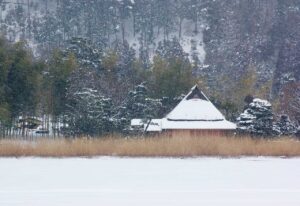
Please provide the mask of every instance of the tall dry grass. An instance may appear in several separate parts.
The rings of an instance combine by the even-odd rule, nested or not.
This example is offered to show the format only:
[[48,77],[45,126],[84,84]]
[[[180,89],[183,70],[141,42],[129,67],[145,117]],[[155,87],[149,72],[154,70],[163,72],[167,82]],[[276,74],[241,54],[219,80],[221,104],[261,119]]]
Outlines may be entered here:
[[40,157],[64,157],[85,156],[89,157],[96,156],[126,156],[137,157],[141,156],[148,157],[183,157],[206,156],[267,156],[288,156],[286,157],[300,156],[300,141],[289,138],[273,139],[273,140],[231,137],[163,137],[141,138],[132,138],[128,139],[107,137],[109,138],[89,139],[82,138],[78,139],[43,139],[32,141],[8,140],[0,140],[0,156],[5,157],[39,156]]

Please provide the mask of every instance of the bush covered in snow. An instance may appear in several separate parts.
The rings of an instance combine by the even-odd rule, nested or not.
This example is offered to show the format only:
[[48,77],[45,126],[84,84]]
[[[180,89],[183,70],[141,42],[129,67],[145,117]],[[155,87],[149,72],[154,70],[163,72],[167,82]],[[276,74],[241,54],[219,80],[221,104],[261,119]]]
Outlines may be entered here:
[[244,111],[238,118],[238,132],[241,133],[248,133],[252,135],[263,136],[268,136],[273,135],[273,118],[272,107],[270,103],[268,101],[256,98],[254,98],[252,102],[248,105]]
[[238,117],[238,133],[243,134],[250,134],[254,136],[291,136],[297,134],[297,128],[295,124],[291,121],[287,115],[281,115],[278,121],[274,122],[274,116],[272,110],[272,105],[266,100],[259,99],[254,97],[248,104],[245,108],[244,112]]
[[113,128],[111,117],[112,106],[111,99],[105,97],[100,94],[97,90],[89,88],[83,88],[68,97],[67,112],[66,111],[67,122],[69,126],[67,131],[68,135],[91,135],[89,136],[101,135],[110,132]]
[[297,130],[297,128],[293,122],[292,123],[287,115],[281,115],[279,120],[274,124],[273,128],[274,132],[278,135],[283,135],[288,136],[296,134]]

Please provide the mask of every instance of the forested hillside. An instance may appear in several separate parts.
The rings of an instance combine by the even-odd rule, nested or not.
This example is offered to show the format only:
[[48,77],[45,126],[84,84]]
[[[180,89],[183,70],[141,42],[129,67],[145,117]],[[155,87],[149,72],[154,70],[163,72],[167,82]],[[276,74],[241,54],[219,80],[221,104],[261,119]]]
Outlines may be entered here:
[[300,0],[124,0],[0,0],[0,22],[2,38],[0,44],[0,128],[9,128],[17,123],[19,117],[46,117],[54,128],[61,128],[61,124],[68,125],[68,133],[96,135],[123,131],[131,118],[146,118],[163,117],[180,99],[182,94],[187,92],[196,82],[206,92],[216,106],[221,109],[228,119],[235,120],[243,110],[245,96],[249,95],[269,100],[276,114],[288,114],[293,122],[299,124],[300,116]]

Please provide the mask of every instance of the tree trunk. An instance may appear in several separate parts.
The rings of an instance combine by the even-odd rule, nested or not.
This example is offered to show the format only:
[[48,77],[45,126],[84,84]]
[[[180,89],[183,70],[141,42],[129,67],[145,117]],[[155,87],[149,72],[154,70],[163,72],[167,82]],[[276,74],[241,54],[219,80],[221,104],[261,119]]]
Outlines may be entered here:
[[183,20],[180,16],[179,25],[179,41],[181,39],[182,31],[182,22]]
[[28,11],[27,9],[27,14],[28,18],[27,16],[28,20],[27,18],[28,26],[27,24],[28,28],[28,32],[27,30],[29,40],[31,37],[31,27],[30,12],[30,0],[27,0],[27,7]]
[[22,121],[23,119],[22,124],[21,132],[22,130],[21,134],[23,139],[25,135],[25,124],[24,115],[22,115]]

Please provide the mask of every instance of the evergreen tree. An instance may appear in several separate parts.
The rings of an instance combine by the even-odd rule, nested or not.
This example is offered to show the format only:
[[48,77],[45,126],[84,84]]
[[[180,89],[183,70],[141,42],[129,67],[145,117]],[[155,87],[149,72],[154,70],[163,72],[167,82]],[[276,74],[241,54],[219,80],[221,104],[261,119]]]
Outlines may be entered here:
[[48,10],[47,13],[44,17],[44,18],[40,20],[36,20],[35,24],[34,33],[35,40],[39,43],[40,43],[40,52],[44,53],[47,55],[46,56],[50,53],[52,49],[57,47],[60,46],[60,43],[63,43],[63,35],[59,29],[59,22],[55,15],[51,14],[50,14]]
[[61,51],[55,51],[47,63],[47,69],[44,75],[43,91],[44,103],[47,108],[44,112],[52,116],[52,120],[55,124],[61,118],[64,113],[67,99],[66,98],[67,91],[70,85],[69,79],[72,73],[75,69],[77,67],[75,58],[71,53],[68,57],[64,57]]
[[94,136],[99,136],[107,134],[113,131],[113,126],[111,118],[111,114],[113,106],[111,101],[112,100],[101,95],[97,90],[90,88],[83,88],[78,91],[74,93],[68,95],[68,100],[66,112],[66,116],[68,127],[66,135],[79,136],[87,135]]
[[10,116],[10,110],[9,105],[7,101],[7,96],[5,90],[5,89],[7,85],[8,65],[9,65],[9,57],[7,54],[7,49],[8,45],[5,40],[0,38],[0,136],[2,131],[3,134],[5,129],[5,128],[9,122]]
[[193,76],[191,66],[188,62],[183,61],[179,59],[174,58],[173,61],[167,61],[158,56],[155,56],[152,71],[152,75],[148,77],[149,79],[149,87],[151,92],[151,96],[155,98],[161,98],[165,97],[174,98],[189,90],[197,80]]
[[247,133],[252,135],[255,136],[272,136],[273,134],[273,116],[271,104],[268,101],[259,99],[258,98],[254,98],[252,102],[248,105],[244,111],[238,118],[238,131],[243,134],[243,133]]
[[66,50],[64,50],[64,55],[67,56],[71,54],[73,54],[76,58],[78,62],[79,66],[83,67],[84,68],[89,68],[99,70],[101,66],[101,59],[103,54],[101,50],[97,49],[92,43],[91,41],[85,38],[72,38],[69,42],[68,46]]
[[290,136],[295,134],[297,130],[296,126],[292,123],[287,115],[281,115],[279,120],[275,123],[274,128],[273,128],[277,135],[279,135]]
[[9,65],[7,77],[7,83],[6,92],[8,100],[12,113],[12,117],[17,117],[21,115],[33,115],[35,111],[37,104],[37,99],[38,81],[40,74],[40,68],[32,62],[32,58],[27,51],[24,43],[20,42],[21,43],[17,43],[13,46],[10,54],[13,62]]
[[129,92],[128,95],[126,102],[126,116],[131,119],[134,118],[144,118],[145,112],[147,106],[146,103],[146,99],[147,91],[146,87],[144,83],[141,84],[136,86],[134,90]]
[[[5,40],[0,40],[0,102],[0,130],[2,129],[4,132],[4,127],[11,126],[14,121],[21,116],[23,117],[33,116],[36,112],[38,101],[38,93],[40,85],[41,70],[41,66],[38,62],[34,62],[32,56],[30,52],[27,48],[25,43],[21,42],[14,44],[10,44],[5,42]],[[22,135],[24,135],[25,129],[23,126],[22,131]]]
[[116,120],[117,118],[116,124],[121,128],[125,129],[129,127],[131,118],[132,119],[141,119],[145,121],[145,122],[153,118],[158,118],[162,109],[162,104],[160,100],[158,99],[153,99],[148,97],[148,90],[145,82],[143,82],[135,87],[134,90],[130,91],[129,92],[125,101],[121,107],[119,107],[116,116]]
[[174,37],[172,40],[164,40],[163,42],[159,42],[158,46],[156,50],[156,55],[170,62],[174,61],[175,59],[179,59],[184,62],[188,63],[187,53],[185,53],[178,39]]

